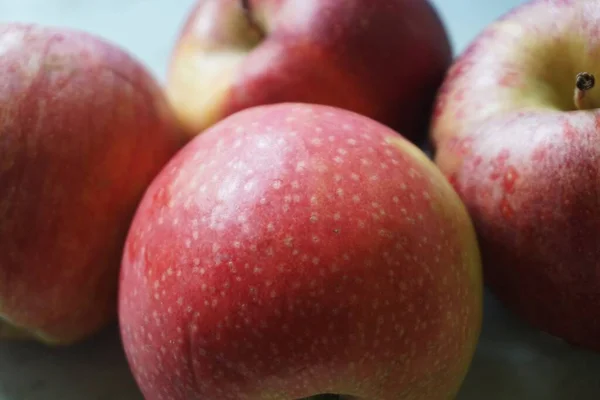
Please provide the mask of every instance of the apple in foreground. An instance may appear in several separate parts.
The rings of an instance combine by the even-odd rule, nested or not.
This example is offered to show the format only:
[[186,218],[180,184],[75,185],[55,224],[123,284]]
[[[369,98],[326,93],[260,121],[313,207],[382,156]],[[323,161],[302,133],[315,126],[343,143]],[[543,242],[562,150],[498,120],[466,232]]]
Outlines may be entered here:
[[147,400],[172,399],[295,399],[332,392],[366,400],[449,399],[456,393],[468,369],[478,339],[482,313],[482,281],[478,248],[473,226],[461,201],[438,169],[417,147],[384,125],[359,114],[329,106],[292,103],[251,107],[229,116],[193,139],[175,156],[150,185],[136,213],[125,246],[121,272],[119,312],[124,347],[133,373]]
[[146,187],[161,168],[186,140],[159,87],[140,64],[116,46],[83,32],[39,25],[16,24],[0,24],[0,227],[0,338],[18,338],[39,340],[45,343],[66,345],[86,337],[116,318],[118,277],[122,249],[131,219]]
[[389,0],[385,1],[341,0],[198,0],[188,17],[173,50],[166,88],[172,106],[189,133],[194,136],[225,116],[251,106],[284,102],[300,102],[326,104],[351,110],[378,120],[417,142],[425,140],[435,94],[452,59],[451,46],[444,26],[433,6],[426,0]]
[[435,162],[450,180],[467,206],[479,236],[486,283],[503,303],[535,327],[572,343],[600,351],[600,110],[600,89],[594,89],[594,72],[600,71],[598,20],[600,13],[600,1],[538,1],[526,3],[501,18],[483,31],[453,65],[440,92],[432,125],[431,137],[435,150]]

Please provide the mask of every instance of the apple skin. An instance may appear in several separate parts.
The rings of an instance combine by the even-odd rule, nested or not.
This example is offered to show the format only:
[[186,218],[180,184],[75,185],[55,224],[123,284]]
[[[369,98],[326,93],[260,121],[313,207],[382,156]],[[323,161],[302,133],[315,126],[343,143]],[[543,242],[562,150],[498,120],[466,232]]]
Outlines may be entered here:
[[321,393],[338,393],[371,400],[424,399],[449,399],[455,395],[468,369],[479,336],[482,313],[482,280],[475,232],[465,208],[445,178],[421,150],[389,128],[360,114],[329,106],[292,103],[251,107],[229,116],[190,141],[169,163],[150,185],[136,213],[125,246],[121,272],[119,318],[125,351],[134,375],[147,400],[170,399],[297,399]]
[[146,187],[172,155],[185,144],[186,137],[176,121],[161,90],[142,65],[116,46],[83,32],[39,25],[11,23],[0,25],[0,180],[0,339],[17,338],[38,340],[51,345],[66,345],[85,338],[116,319],[118,279],[122,249],[131,219]]
[[[600,1],[542,1],[530,2],[514,9],[483,31],[453,65],[439,93],[431,131],[436,163],[451,182],[465,203],[474,221],[482,254],[485,283],[506,306],[533,326],[573,344],[600,351],[600,213],[599,187],[600,165],[600,114],[598,110],[574,110],[573,97],[576,73],[600,71],[600,64],[593,55],[600,51],[596,18],[600,13]],[[600,104],[600,96],[595,88],[587,93],[588,104]]]
[[249,0],[250,14],[259,30],[249,23],[240,0],[199,0],[189,14],[172,53],[166,88],[168,96],[178,116],[191,135],[196,135],[217,121],[232,113],[252,106],[284,102],[301,102],[331,105],[355,111],[384,123],[413,141],[420,142],[426,138],[431,111],[436,92],[452,59],[452,50],[445,28],[434,7],[427,0],[389,0],[384,4],[374,1],[352,0]]

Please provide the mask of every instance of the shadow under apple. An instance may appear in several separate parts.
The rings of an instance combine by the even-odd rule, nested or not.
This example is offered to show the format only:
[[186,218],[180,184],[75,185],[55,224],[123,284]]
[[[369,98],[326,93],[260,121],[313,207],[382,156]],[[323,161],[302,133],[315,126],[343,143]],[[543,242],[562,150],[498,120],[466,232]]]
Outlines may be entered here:
[[480,400],[483,392],[488,400],[522,399],[539,400],[600,397],[600,381],[597,376],[600,369],[600,354],[573,346],[557,338],[531,327],[504,308],[491,292],[486,291],[483,329],[476,353],[469,372],[457,400]]
[[0,342],[0,399],[15,400],[46,400],[50,399],[73,400],[143,400],[130,372],[122,350],[117,327],[113,325],[97,335],[84,342],[68,347],[51,348],[34,342]]
[[[600,354],[580,349],[530,327],[505,309],[492,294],[486,291],[484,325],[479,345],[469,372],[457,400],[480,400],[483,392],[488,400],[524,399],[533,400],[560,400],[568,398],[581,398],[600,397],[600,381],[597,376],[600,369]],[[117,327],[113,326],[85,342],[68,348],[48,348],[40,344],[27,342],[0,342],[0,398],[14,400],[46,400],[50,399],[73,400],[143,400],[130,372],[122,350]],[[337,395],[323,394],[305,400],[341,400]]]

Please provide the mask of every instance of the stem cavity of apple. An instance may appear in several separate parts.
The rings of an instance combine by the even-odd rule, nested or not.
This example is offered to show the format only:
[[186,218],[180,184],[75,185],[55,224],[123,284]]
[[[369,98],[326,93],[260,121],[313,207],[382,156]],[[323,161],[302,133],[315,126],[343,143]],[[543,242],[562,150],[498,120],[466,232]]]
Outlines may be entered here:
[[257,34],[260,40],[265,37],[265,33],[260,25],[256,19],[254,14],[249,0],[241,0],[241,7],[251,30]]
[[577,110],[582,110],[592,108],[586,101],[586,93],[595,86],[595,77],[593,74],[586,72],[582,72],[576,75],[576,80],[574,96],[574,103]]

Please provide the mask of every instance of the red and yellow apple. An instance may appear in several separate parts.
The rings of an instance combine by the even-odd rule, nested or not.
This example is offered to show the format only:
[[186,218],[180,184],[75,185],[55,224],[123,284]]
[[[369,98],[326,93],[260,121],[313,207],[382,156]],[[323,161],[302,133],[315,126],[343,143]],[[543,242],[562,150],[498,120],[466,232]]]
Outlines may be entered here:
[[504,304],[534,326],[574,344],[600,350],[600,113],[600,89],[594,89],[591,73],[600,72],[600,37],[598,27],[600,0],[562,1],[535,0],[518,7],[492,24],[480,34],[452,66],[440,91],[432,124],[431,138],[435,149],[435,162],[452,183],[470,212],[480,239],[485,281]]
[[324,105],[287,103],[252,107],[226,117],[190,141],[168,164],[151,184],[136,213],[125,246],[121,272],[119,312],[123,343],[132,371],[147,400],[232,399],[296,399],[323,393],[336,393],[360,399],[449,399],[456,393],[468,369],[478,339],[482,314],[482,283],[479,252],[472,223],[461,201],[445,178],[423,152],[389,128],[360,114]]
[[138,62],[116,46],[83,32],[36,25],[16,24],[0,24],[0,246],[0,338],[17,337],[39,340],[49,344],[68,344],[86,337],[116,318],[118,275],[122,250],[128,227],[136,207],[151,179],[186,140],[158,85]]
[[435,94],[452,59],[452,53],[446,30],[434,7],[426,0],[398,0],[374,1],[352,0],[199,0],[188,16],[173,51],[166,88],[171,104],[190,135],[195,135],[231,113],[251,106],[284,102],[304,102],[331,105],[351,110],[373,118],[395,129],[413,141],[422,141],[425,137]]

